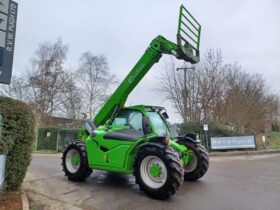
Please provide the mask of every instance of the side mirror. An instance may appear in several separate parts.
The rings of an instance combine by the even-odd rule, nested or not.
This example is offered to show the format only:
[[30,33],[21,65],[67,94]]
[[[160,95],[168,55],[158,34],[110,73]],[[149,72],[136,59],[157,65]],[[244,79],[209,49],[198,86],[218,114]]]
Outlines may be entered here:
[[165,120],[169,118],[168,114],[165,112],[163,112],[162,115]]
[[153,133],[152,132],[150,126],[150,121],[148,117],[146,116],[145,115],[142,119],[143,131],[145,135]]

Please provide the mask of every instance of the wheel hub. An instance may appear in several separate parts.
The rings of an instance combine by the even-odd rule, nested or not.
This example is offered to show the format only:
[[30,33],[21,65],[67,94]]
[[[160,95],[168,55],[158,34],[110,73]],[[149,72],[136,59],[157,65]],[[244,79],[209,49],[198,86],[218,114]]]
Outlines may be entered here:
[[164,163],[159,157],[151,155],[144,158],[141,164],[140,169],[141,177],[144,183],[148,186],[152,188],[157,189],[163,186],[165,183],[167,179],[167,171],[166,167]]
[[162,172],[161,171],[162,168],[157,164],[153,164],[152,166],[151,164],[150,170],[150,174],[154,177],[159,177]]
[[197,166],[198,163],[197,160],[196,154],[191,150],[189,150],[189,158],[188,162],[184,167],[184,171],[188,173],[189,173],[195,170]]
[[80,160],[79,156],[78,155],[74,153],[71,158],[71,163],[73,166],[77,166],[79,164]]

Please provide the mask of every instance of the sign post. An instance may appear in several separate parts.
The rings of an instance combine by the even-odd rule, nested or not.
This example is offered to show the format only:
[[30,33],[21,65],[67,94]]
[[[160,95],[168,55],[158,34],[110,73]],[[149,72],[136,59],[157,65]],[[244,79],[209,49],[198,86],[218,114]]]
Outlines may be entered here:
[[204,124],[203,127],[204,132],[205,130],[205,139],[206,147],[207,151],[209,151],[209,147],[208,136],[208,124]]
[[18,4],[15,2],[11,0],[0,0],[0,83],[9,84],[10,84],[11,80],[14,50],[15,41],[16,29],[17,14],[18,8]]

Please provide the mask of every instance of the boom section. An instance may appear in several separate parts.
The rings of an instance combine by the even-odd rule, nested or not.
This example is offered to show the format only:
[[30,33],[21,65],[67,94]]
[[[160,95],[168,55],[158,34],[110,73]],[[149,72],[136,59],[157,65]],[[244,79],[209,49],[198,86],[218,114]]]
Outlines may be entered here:
[[146,51],[139,60],[129,73],[117,88],[101,109],[94,118],[94,122],[96,126],[104,124],[109,120],[112,120],[114,116],[124,105],[129,95],[146,74],[151,68],[154,64],[158,62],[162,55],[163,54],[171,54],[175,56],[181,60],[179,53],[180,47],[176,44],[168,40],[161,36],[158,36],[152,41]]

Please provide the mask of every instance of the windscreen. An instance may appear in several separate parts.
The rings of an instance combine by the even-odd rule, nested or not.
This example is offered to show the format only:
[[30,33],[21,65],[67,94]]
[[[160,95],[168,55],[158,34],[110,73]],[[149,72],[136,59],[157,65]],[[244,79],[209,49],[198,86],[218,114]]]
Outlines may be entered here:
[[147,112],[147,116],[149,117],[151,123],[156,131],[156,132],[158,135],[159,136],[165,136],[163,137],[168,136],[169,138],[170,134],[169,130],[167,126],[167,125],[164,120],[158,112]]

